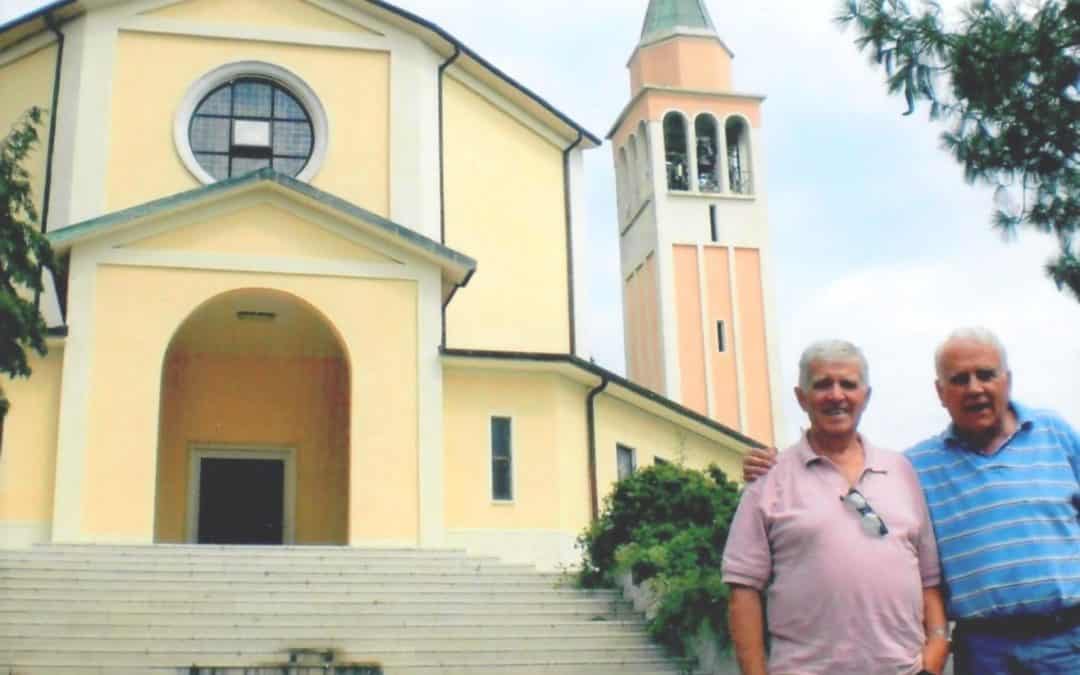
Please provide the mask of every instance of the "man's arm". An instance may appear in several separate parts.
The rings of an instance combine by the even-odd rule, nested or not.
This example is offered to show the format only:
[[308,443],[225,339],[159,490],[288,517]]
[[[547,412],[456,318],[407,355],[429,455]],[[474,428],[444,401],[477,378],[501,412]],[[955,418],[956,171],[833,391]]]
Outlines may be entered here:
[[923,588],[924,623],[926,639],[922,654],[923,658],[923,669],[936,675],[942,675],[949,654],[950,646],[948,638],[948,629],[943,596],[938,586]]
[[738,664],[743,675],[767,675],[764,635],[764,623],[763,602],[759,590],[746,586],[732,584],[729,605],[729,623]]

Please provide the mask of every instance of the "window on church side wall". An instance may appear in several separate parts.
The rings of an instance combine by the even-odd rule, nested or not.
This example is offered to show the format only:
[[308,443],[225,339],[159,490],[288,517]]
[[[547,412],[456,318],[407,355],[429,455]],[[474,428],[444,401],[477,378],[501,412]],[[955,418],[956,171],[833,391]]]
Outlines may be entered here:
[[199,165],[217,181],[264,168],[271,168],[294,178],[304,169],[311,157],[314,143],[314,130],[310,116],[301,103],[285,88],[273,81],[259,78],[241,78],[224,84],[208,94],[196,107],[190,123],[190,146]]
[[493,501],[513,501],[513,487],[511,417],[492,417],[490,431],[492,472],[491,477],[492,497]]
[[711,115],[703,114],[696,117],[695,126],[698,172],[698,187],[701,192],[719,193],[721,184],[718,145],[718,134],[716,121]]
[[749,131],[744,120],[737,118],[732,118],[727,121],[725,126],[728,161],[729,184],[731,193],[748,195],[753,193],[753,180],[750,163],[749,140]]
[[617,476],[620,481],[630,477],[636,471],[636,449],[622,444],[616,444]]
[[664,118],[664,137],[665,159],[668,189],[673,190],[690,190],[689,162],[686,119],[678,112],[669,112]]

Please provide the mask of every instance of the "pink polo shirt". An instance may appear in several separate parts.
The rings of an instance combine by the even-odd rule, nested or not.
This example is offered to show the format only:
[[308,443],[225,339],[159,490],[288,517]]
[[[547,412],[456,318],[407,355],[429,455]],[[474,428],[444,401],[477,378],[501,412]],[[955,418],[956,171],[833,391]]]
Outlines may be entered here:
[[771,641],[770,675],[841,673],[856,675],[907,675],[921,670],[921,651],[924,644],[922,589],[940,584],[939,559],[925,501],[913,468],[901,454],[876,448],[862,438],[867,464],[856,486],[889,529],[884,537],[865,534],[856,513],[840,501],[850,488],[846,479],[831,461],[814,453],[804,436],[800,442],[780,454],[775,468],[745,489],[732,525],[723,558],[723,581],[751,587],[763,592]]

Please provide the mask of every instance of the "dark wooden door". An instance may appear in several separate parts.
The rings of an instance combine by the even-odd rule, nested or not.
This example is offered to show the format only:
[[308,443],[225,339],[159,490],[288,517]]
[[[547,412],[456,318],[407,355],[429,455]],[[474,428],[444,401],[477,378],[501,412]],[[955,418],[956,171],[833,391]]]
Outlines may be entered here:
[[285,468],[283,460],[265,459],[201,458],[198,526],[198,544],[279,545],[283,543],[284,527],[284,482]]

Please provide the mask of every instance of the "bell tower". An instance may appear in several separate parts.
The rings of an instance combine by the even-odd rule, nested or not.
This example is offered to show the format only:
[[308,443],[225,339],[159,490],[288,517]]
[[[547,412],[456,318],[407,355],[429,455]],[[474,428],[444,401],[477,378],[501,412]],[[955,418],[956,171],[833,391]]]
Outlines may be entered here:
[[762,133],[762,96],[740,93],[733,86],[733,54],[720,37],[703,0],[650,0],[640,40],[629,59],[630,98],[608,136],[613,146],[616,173],[627,370],[629,378],[759,441],[776,444],[780,427],[777,340],[768,255],[769,241]]

